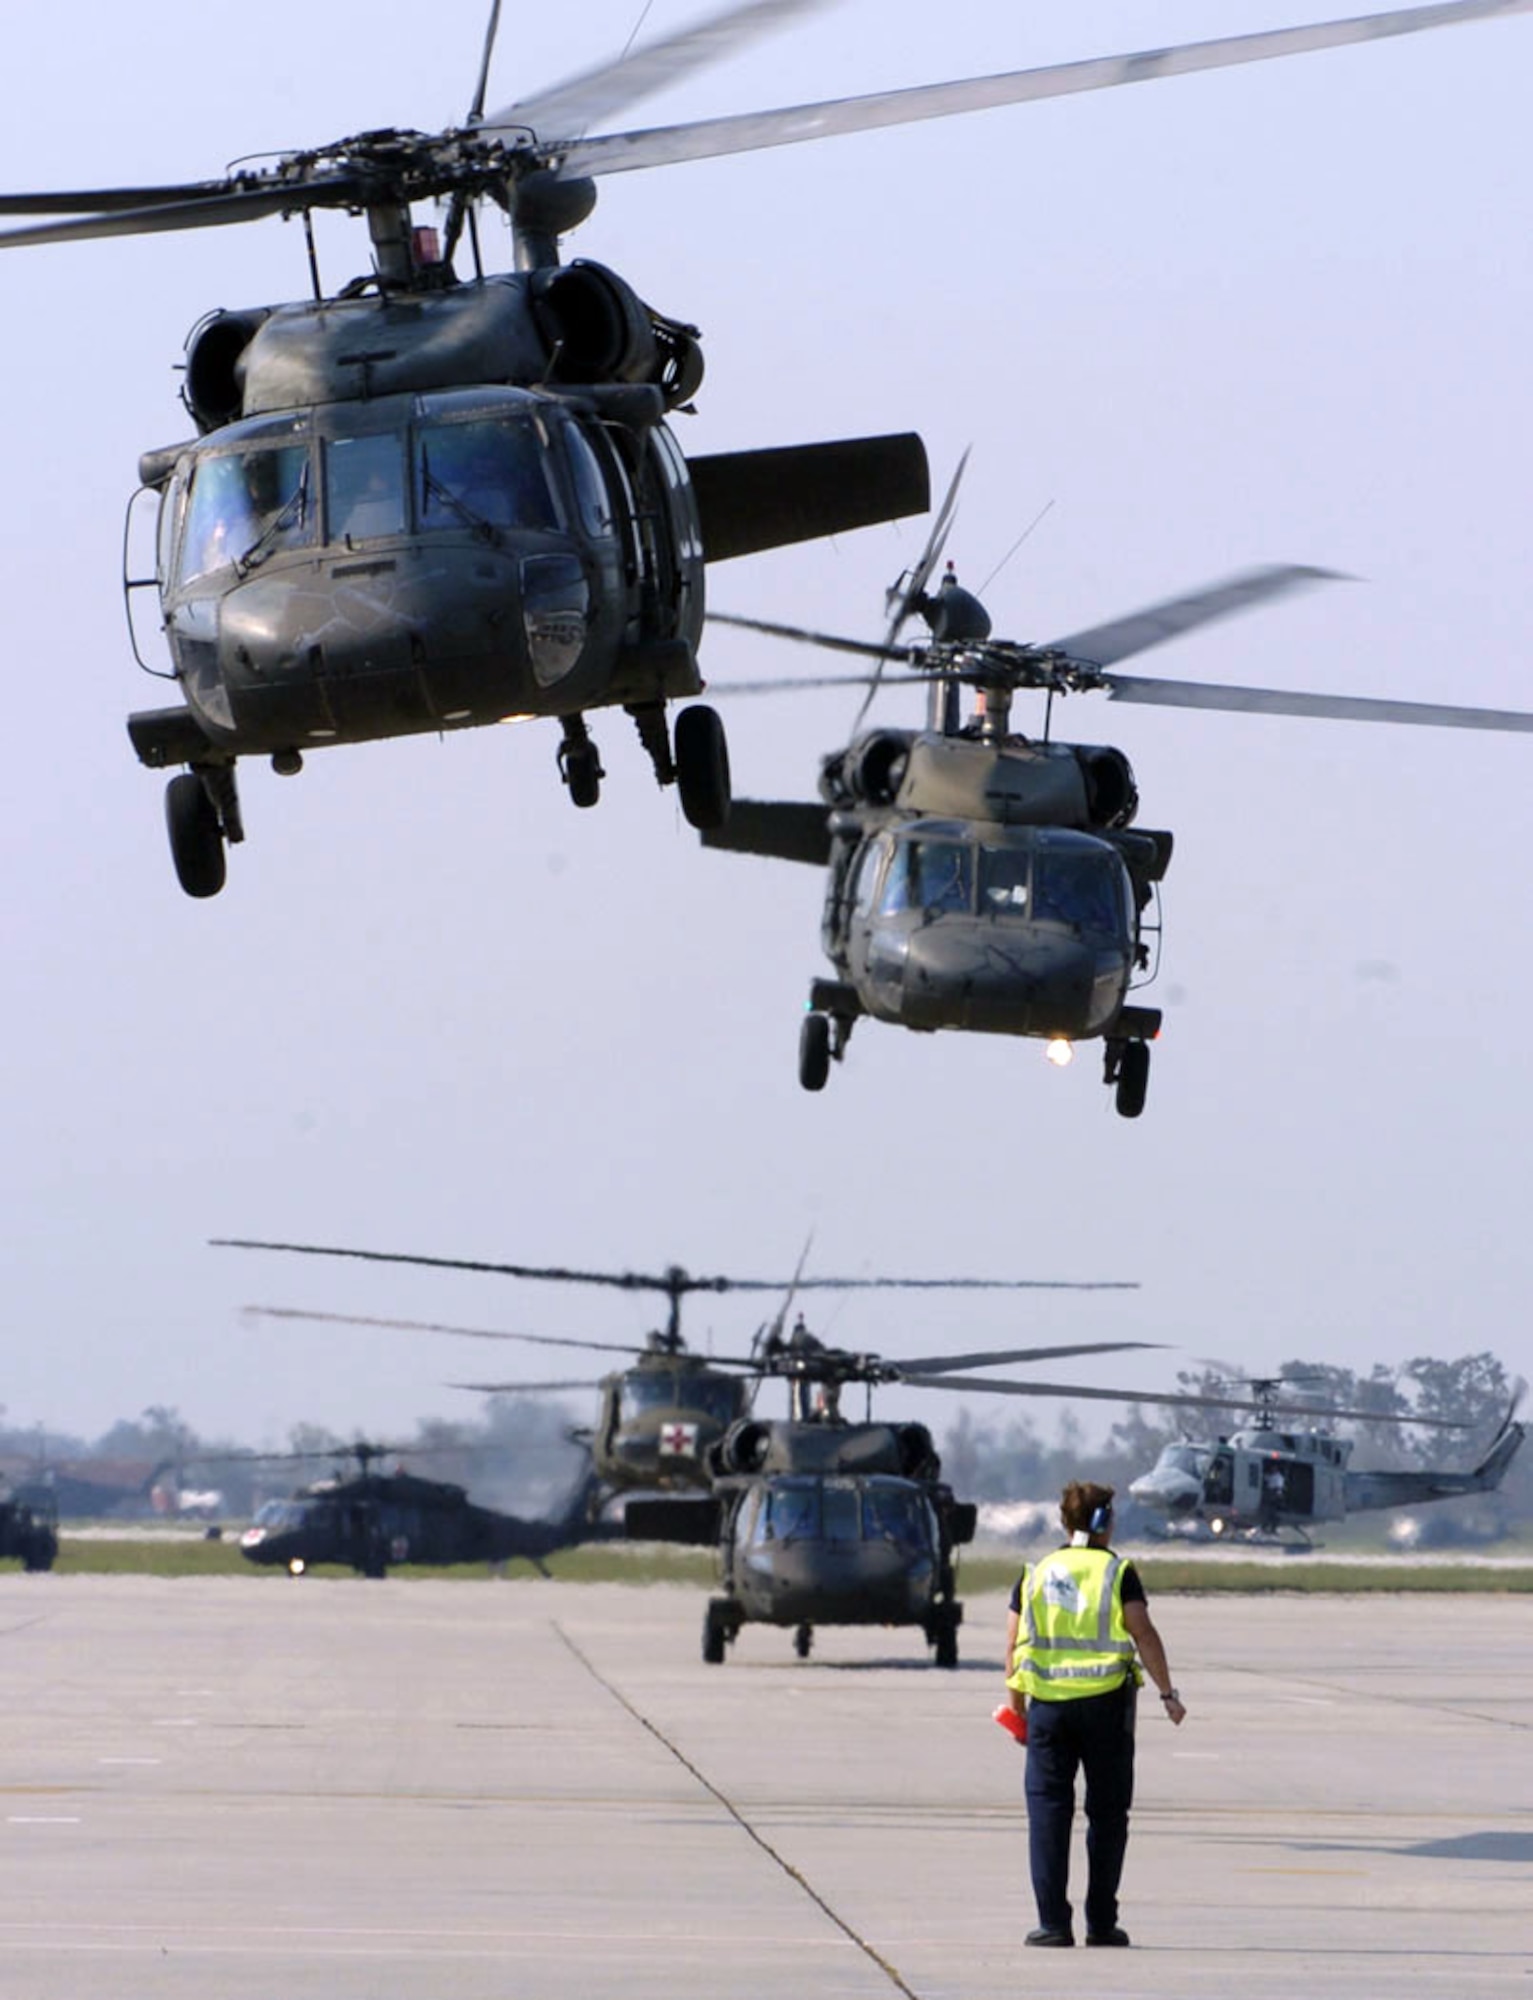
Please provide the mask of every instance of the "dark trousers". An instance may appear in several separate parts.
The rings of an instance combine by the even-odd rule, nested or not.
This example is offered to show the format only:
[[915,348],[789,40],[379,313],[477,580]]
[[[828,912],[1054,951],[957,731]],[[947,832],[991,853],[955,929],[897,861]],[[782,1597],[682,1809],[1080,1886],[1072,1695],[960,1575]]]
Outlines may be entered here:
[[1135,1687],[1131,1681],[1107,1694],[1066,1701],[1029,1701],[1025,1788],[1029,1820],[1031,1874],[1041,1927],[1068,1930],[1073,1914],[1068,1898],[1069,1853],[1077,1770],[1084,1767],[1088,1870],[1085,1912],[1088,1932],[1105,1934],[1118,1922],[1118,1889],[1127,1843],[1129,1813],[1133,1796]]

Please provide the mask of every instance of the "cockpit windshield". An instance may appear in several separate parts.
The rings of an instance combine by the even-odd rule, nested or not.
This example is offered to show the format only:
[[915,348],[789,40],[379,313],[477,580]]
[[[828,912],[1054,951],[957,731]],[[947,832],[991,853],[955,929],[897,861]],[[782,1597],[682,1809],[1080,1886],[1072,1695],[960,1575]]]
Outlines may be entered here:
[[897,841],[886,877],[880,906],[882,914],[893,914],[907,910],[968,912],[972,907],[973,891],[972,849],[964,842],[910,836]]
[[796,1540],[854,1543],[858,1541],[892,1543],[913,1553],[930,1546],[929,1510],[919,1490],[899,1480],[815,1480],[792,1478],[775,1479],[767,1489],[753,1525],[752,1540],[757,1545]]
[[302,1501],[288,1500],[268,1500],[255,1512],[253,1524],[270,1532],[300,1528],[306,1519],[306,1507]]
[[1078,930],[1115,938],[1123,935],[1129,923],[1124,897],[1122,868],[1113,855],[1103,851],[1041,848],[1036,857],[1033,885],[1033,917],[1065,923]]
[[1026,915],[1029,905],[1032,852],[1026,847],[983,848],[979,852],[979,907],[982,913],[992,915]]
[[181,549],[180,578],[187,582],[230,565],[250,567],[278,549],[311,545],[315,538],[315,512],[309,492],[309,454],[305,444],[287,444],[213,453],[198,459],[193,476]]
[[502,528],[555,529],[558,523],[548,479],[546,451],[529,421],[480,419],[423,426],[418,437],[416,473],[418,523],[423,530],[457,526],[489,533]]

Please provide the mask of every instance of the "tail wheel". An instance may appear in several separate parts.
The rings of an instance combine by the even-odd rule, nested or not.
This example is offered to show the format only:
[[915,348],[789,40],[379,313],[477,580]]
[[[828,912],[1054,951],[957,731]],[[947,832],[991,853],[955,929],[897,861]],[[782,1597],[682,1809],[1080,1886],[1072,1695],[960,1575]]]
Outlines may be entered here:
[[712,708],[696,704],[681,711],[675,723],[674,746],[677,781],[684,816],[693,827],[704,830],[721,827],[728,820],[731,798],[731,780],[726,736],[721,718]]
[[217,810],[198,774],[187,772],[170,779],[165,796],[165,811],[173,862],[181,888],[191,897],[203,899],[216,895],[225,886],[226,862],[223,832]]
[[1146,1100],[1150,1063],[1150,1046],[1142,1041],[1132,1041],[1124,1047],[1116,1084],[1116,1108],[1119,1115],[1126,1118],[1136,1118],[1142,1114]]
[[828,1079],[830,1063],[830,1017],[823,1013],[811,1011],[805,1015],[801,1027],[799,1047],[799,1079],[804,1090],[815,1091],[823,1090]]

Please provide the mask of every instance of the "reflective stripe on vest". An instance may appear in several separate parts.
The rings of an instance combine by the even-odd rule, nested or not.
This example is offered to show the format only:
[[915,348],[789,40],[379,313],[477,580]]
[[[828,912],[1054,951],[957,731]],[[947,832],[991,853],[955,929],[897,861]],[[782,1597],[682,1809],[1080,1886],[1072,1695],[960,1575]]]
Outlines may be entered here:
[[1121,1595],[1124,1559],[1111,1550],[1066,1548],[1046,1558],[1024,1577],[1016,1654],[1008,1684],[1038,1699],[1065,1700],[1100,1694],[1119,1686],[1131,1672],[1135,1646],[1123,1621]]

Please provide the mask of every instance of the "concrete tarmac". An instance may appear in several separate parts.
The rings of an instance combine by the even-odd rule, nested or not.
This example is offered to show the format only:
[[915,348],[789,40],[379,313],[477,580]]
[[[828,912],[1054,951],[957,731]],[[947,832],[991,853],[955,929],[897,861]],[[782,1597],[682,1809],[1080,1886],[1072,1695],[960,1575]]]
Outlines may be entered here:
[[1533,1992],[1533,1598],[1505,1596],[1161,1598],[1154,1607],[1190,1717],[1176,1732],[1151,1699],[1140,1708],[1139,1795],[1123,1888],[1130,1952],[1024,1953],[1031,1922],[1019,1752],[988,1718],[1000,1692],[1003,1600],[971,1598],[958,1673],[931,1671],[916,1633],[824,1629],[801,1664],[785,1632],[748,1627],[722,1669],[700,1663],[701,1593],[680,1586],[9,1576],[0,1582],[0,1994],[11,2000],[661,2000],[1012,2000],[1016,1992],[1251,2000],[1462,2000]]

